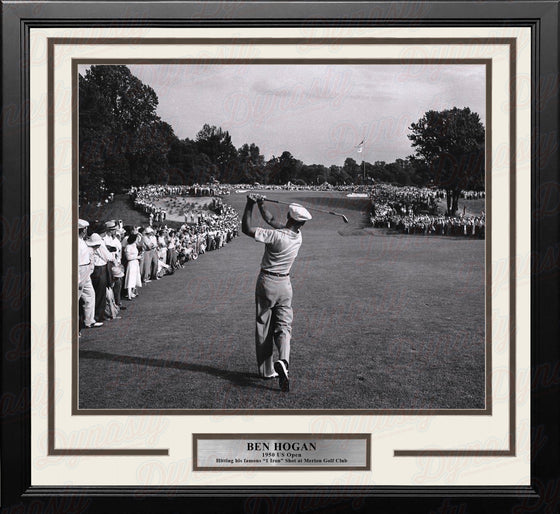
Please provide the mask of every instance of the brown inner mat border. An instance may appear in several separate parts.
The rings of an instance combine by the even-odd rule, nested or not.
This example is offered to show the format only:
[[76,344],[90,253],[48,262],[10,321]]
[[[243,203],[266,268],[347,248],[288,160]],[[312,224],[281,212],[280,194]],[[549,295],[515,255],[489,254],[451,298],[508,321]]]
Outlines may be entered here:
[[[491,271],[490,240],[486,238],[486,409],[366,409],[310,410],[264,409],[260,410],[164,409],[92,409],[86,410],[78,408],[78,358],[77,315],[73,315],[72,363],[72,415],[191,415],[226,414],[237,415],[274,414],[401,415],[492,415],[491,374],[491,320],[489,315],[491,303],[490,287]],[[487,76],[486,103],[487,118],[486,181],[487,223],[490,228],[490,186],[491,144],[491,59],[307,59],[303,60],[285,59],[187,59],[183,60],[147,59],[72,59],[72,101],[73,111],[72,126],[74,141],[72,156],[73,176],[72,193],[74,197],[72,227],[76,232],[78,215],[78,189],[77,178],[78,154],[77,145],[78,123],[77,64],[130,63],[179,63],[232,64],[286,63],[295,64],[349,63],[372,64],[485,64]],[[107,44],[214,44],[218,45],[265,44],[318,44],[311,39],[299,38],[247,38],[243,39],[211,38],[188,39],[72,38],[48,38],[48,168],[49,172],[48,191],[48,212],[53,213],[54,182],[54,45]],[[49,328],[48,353],[49,408],[48,424],[49,428],[49,455],[61,454],[134,455],[155,454],[168,456],[169,450],[129,450],[125,449],[105,450],[61,450],[54,447],[54,296],[54,249],[53,238],[54,222],[52,214],[49,218],[48,264],[49,272],[48,282],[49,296],[48,314]],[[365,38],[321,39],[321,44],[342,44],[346,45],[367,44],[419,44],[462,45],[467,44],[508,45],[510,54],[511,112],[515,113],[515,58],[516,38]],[[396,450],[394,456],[465,455],[488,456],[496,452],[457,450]],[[510,125],[510,165],[512,171],[510,181],[510,222],[514,232],[515,224],[513,204],[515,197],[515,114]],[[507,455],[515,455],[515,373],[510,373],[510,446]],[[515,311],[515,268],[510,266],[510,314]],[[510,358],[510,370],[515,371],[515,335],[511,331]],[[77,244],[73,241],[73,286],[77,284]],[[513,232],[510,242],[510,255],[514,255],[515,239]],[[77,307],[77,287],[73,287],[73,303]],[[510,315],[510,326],[514,327],[514,320]]]

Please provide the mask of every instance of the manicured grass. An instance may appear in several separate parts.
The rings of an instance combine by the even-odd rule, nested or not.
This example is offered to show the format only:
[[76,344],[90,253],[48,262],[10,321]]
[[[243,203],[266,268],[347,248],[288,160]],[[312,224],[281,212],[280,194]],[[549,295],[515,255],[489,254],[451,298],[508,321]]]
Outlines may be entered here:
[[[254,289],[263,247],[243,234],[221,250],[207,253],[177,272],[141,289],[139,298],[127,303],[121,319],[107,322],[102,328],[83,330],[80,342],[79,398],[81,408],[327,409],[432,408],[484,408],[484,241],[437,236],[407,236],[365,227],[363,214],[367,209],[367,199],[348,199],[341,193],[281,192],[267,194],[271,198],[340,211],[351,220],[348,225],[331,215],[313,212],[314,219],[303,228],[303,245],[292,272],[294,315],[289,394],[279,392],[277,380],[263,381],[257,377],[254,349]],[[246,194],[233,194],[224,199],[242,213]],[[121,201],[119,217],[128,224],[128,218],[138,214]],[[283,219],[288,207],[269,204],[270,209]]]

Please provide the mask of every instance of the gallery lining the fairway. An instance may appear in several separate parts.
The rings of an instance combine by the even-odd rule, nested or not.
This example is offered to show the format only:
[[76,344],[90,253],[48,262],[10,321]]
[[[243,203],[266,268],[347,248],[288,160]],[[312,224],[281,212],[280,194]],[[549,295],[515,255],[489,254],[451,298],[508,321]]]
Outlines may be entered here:
[[[275,381],[258,379],[254,351],[254,289],[263,247],[243,235],[161,280],[148,284],[119,319],[106,322],[102,328],[84,330],[79,345],[79,408],[85,409],[258,409],[396,409],[484,409],[485,383],[484,240],[435,236],[409,236],[367,227],[368,199],[347,197],[343,192],[264,191],[268,198],[338,211],[350,219],[347,226],[326,213],[316,212],[303,229],[303,245],[291,273],[294,295],[291,383],[290,395],[281,394]],[[241,213],[246,200],[246,193],[232,193],[223,200]],[[120,220],[138,214],[121,201]],[[271,204],[270,208],[279,219],[286,217],[287,207]],[[255,214],[261,226],[265,223]]]

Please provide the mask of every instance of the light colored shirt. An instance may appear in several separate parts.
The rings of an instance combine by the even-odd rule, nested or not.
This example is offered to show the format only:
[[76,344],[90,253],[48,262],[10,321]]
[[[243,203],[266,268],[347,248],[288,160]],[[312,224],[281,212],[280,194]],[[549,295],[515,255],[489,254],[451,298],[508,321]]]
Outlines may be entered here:
[[116,248],[115,252],[112,252],[116,257],[117,262],[121,262],[122,254],[122,246],[121,241],[114,237],[112,237],[108,234],[105,234],[102,238],[106,246],[108,246]]
[[78,278],[79,284],[83,284],[88,278],[91,274],[94,266],[93,261],[93,251],[86,243],[83,238],[79,238],[78,241],[78,265],[79,263]]
[[85,240],[80,237],[78,240],[78,262],[79,266],[89,265],[91,260],[91,254],[90,247],[86,244]]
[[288,274],[298,254],[302,241],[301,231],[296,233],[289,229],[271,229],[257,228],[255,232],[255,240],[265,244],[265,251],[261,263],[261,269],[268,271],[283,274]]
[[106,265],[110,261],[114,261],[115,258],[113,254],[106,249],[104,242],[99,246],[94,248],[93,254],[95,266],[101,266]]

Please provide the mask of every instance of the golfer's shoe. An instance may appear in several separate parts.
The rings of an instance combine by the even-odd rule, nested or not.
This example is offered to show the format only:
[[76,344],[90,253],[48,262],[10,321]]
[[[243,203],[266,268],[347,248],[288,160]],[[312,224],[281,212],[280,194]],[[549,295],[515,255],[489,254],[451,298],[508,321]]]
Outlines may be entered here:
[[279,380],[279,384],[281,391],[286,392],[290,391],[289,390],[288,365],[288,362],[284,359],[280,359],[274,363],[274,369],[278,374]]
[[269,375],[263,375],[260,377],[267,380],[269,379],[273,379],[278,377],[279,376],[278,373],[274,372],[273,374]]

